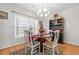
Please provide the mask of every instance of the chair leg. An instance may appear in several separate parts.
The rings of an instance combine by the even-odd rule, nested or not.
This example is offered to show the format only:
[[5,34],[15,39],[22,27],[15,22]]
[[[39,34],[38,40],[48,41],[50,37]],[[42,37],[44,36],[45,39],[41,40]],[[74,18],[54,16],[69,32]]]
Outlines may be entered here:
[[59,46],[57,46],[57,54],[59,54]]
[[44,43],[43,45],[43,56],[44,54]]
[[25,55],[27,53],[26,48],[25,46]]
[[39,46],[39,55],[40,53],[40,44]]
[[55,54],[55,49],[54,51],[55,48],[53,46],[53,52],[52,50],[53,54],[54,56]]
[[33,46],[31,49],[31,55],[33,55]]

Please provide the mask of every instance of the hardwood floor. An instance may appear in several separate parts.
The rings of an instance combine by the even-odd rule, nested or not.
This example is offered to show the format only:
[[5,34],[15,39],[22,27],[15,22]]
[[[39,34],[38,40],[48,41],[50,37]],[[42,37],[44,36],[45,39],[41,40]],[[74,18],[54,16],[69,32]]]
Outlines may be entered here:
[[0,50],[0,55],[10,55],[11,52],[13,52],[17,51],[26,47],[27,48],[29,47],[25,45],[27,44],[21,44],[7,48],[3,49]]
[[[79,55],[79,46],[77,46],[69,44],[62,44],[64,45],[61,44],[59,45],[61,50],[63,51],[63,55]],[[18,45],[11,47],[3,49],[0,50],[0,55],[9,55],[10,53],[18,50],[26,47],[28,48],[25,44],[22,44]]]
[[69,44],[64,44],[62,45],[61,45],[63,49],[63,54],[66,55],[79,55],[79,46],[77,46]]

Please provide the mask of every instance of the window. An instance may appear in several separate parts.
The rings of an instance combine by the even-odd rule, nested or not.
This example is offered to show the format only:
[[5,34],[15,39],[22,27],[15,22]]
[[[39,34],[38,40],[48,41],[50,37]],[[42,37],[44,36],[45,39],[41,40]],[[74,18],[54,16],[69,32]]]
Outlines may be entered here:
[[24,35],[24,30],[28,30],[31,26],[32,27],[33,33],[36,34],[37,32],[38,26],[37,28],[38,24],[38,20],[35,18],[34,18],[20,14],[16,13],[14,13],[14,18],[15,30],[15,37],[23,37]]

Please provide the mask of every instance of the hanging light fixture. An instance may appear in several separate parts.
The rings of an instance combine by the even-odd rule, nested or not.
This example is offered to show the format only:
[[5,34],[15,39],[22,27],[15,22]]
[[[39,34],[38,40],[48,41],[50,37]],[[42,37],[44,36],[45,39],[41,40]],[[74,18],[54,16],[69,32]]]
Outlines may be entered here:
[[43,9],[38,10],[37,15],[40,17],[47,17],[49,13],[49,11],[45,8]]
[[40,27],[39,30],[40,33],[42,33],[46,30],[44,30],[42,20],[44,20],[44,18],[48,16],[49,12],[45,7],[44,9],[42,9],[38,10],[37,14],[40,18],[41,20],[39,22]]

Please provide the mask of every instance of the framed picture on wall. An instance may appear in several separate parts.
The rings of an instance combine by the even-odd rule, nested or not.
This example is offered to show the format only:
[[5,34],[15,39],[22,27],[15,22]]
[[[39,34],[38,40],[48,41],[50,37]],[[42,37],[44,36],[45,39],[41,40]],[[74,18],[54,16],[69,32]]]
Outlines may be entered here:
[[3,11],[0,11],[0,19],[8,19],[8,13]]

